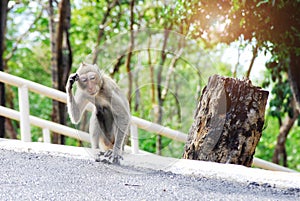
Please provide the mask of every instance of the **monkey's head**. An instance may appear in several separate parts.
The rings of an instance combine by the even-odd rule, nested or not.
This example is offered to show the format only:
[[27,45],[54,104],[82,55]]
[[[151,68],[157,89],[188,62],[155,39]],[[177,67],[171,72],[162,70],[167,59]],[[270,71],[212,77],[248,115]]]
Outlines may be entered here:
[[79,75],[78,85],[87,95],[92,96],[96,96],[100,90],[102,86],[102,82],[100,70],[96,64],[92,65],[92,64],[81,63],[81,64],[77,71],[78,77]]

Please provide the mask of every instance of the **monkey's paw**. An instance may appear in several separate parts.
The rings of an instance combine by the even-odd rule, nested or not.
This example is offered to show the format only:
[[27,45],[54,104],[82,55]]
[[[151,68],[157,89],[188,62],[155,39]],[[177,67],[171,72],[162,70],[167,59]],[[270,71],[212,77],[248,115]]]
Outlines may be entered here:
[[67,84],[67,89],[70,90],[71,90],[74,83],[78,80],[79,80],[79,75],[76,73],[72,74],[69,76],[69,82]]
[[120,160],[123,160],[123,157],[120,155],[114,153],[113,150],[108,150],[105,152],[101,152],[99,153],[97,159],[96,157],[96,162],[101,162],[105,163],[110,164],[120,165]]
[[79,76],[76,72],[75,74],[71,74],[69,78],[72,85],[75,81],[78,81],[79,77]]
[[97,155],[96,153],[95,161],[97,162],[101,162],[101,158],[104,156],[105,152],[100,151]]

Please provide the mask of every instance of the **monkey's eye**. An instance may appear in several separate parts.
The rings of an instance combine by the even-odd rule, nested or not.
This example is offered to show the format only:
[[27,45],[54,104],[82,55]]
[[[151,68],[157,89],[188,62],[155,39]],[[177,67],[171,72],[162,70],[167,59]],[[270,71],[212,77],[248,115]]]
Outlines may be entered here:
[[87,78],[81,78],[81,82],[87,82]]
[[88,79],[93,80],[95,79],[95,76],[89,76],[91,77]]

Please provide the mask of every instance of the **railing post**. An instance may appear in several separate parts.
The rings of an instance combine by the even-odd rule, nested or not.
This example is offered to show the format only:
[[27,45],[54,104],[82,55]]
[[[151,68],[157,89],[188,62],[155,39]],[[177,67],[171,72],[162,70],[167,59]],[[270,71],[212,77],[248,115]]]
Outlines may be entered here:
[[46,143],[51,143],[51,141],[50,132],[48,128],[43,128],[43,142]]
[[21,140],[25,142],[31,142],[31,133],[30,129],[29,110],[29,102],[28,93],[28,89],[26,85],[22,85],[22,86],[18,88],[19,100],[20,118],[20,124]]
[[138,154],[139,150],[138,134],[138,129],[137,125],[132,123],[130,127],[131,139],[131,143],[132,153],[134,154]]

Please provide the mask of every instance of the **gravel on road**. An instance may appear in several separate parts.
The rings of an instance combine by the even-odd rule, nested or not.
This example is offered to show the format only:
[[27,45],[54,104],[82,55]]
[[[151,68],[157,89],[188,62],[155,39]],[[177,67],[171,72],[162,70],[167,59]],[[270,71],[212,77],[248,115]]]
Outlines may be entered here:
[[122,166],[109,165],[88,160],[65,156],[58,156],[41,153],[17,152],[0,148],[0,200],[300,200],[300,188],[278,188],[267,183],[261,184],[254,182],[250,182],[246,184],[218,179],[207,178],[198,176],[184,176],[167,172],[127,166]]

